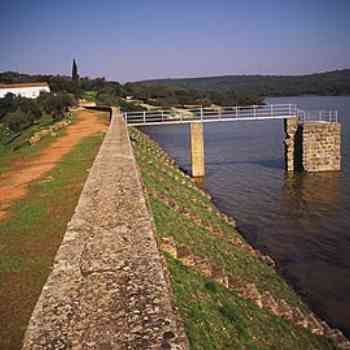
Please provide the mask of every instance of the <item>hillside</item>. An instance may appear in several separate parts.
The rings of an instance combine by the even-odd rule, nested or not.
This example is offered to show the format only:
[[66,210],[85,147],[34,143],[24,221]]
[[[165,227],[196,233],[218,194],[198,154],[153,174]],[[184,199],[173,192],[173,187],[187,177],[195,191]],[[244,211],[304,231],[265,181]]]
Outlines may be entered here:
[[233,90],[239,94],[252,94],[262,96],[284,96],[312,94],[315,95],[350,95],[350,69],[343,69],[329,72],[297,76],[284,76],[262,75],[234,75],[194,78],[168,79],[148,80],[135,83],[151,86],[157,85],[204,90]]

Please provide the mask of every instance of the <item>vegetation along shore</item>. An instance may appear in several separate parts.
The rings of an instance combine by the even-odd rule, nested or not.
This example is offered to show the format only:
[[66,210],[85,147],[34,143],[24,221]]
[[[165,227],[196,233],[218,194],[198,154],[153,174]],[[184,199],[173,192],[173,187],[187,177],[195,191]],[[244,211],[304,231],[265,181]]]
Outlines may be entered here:
[[157,233],[157,239],[164,257],[175,296],[176,305],[184,321],[186,331],[192,349],[323,349],[350,348],[350,344],[340,331],[331,329],[328,325],[313,314],[296,293],[292,290],[278,273],[274,261],[248,245],[235,226],[234,221],[218,211],[213,204],[209,195],[199,189],[189,177],[184,174],[158,145],[138,130],[131,128],[130,134],[138,166],[141,173],[149,207],[153,215]]

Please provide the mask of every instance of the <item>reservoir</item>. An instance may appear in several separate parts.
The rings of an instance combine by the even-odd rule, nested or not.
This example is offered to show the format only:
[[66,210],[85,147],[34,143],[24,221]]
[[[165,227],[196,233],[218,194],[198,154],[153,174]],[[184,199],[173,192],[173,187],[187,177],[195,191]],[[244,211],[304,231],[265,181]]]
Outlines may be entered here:
[[[284,137],[283,121],[250,121],[210,123],[205,125],[205,151],[206,175],[203,185],[206,191],[211,194],[217,207],[237,220],[240,231],[251,244],[276,260],[279,270],[315,312],[328,321],[332,326],[341,329],[349,338],[350,334],[350,143],[350,97],[318,97],[289,97],[267,98],[265,103],[292,103],[305,110],[338,110],[342,129],[342,171],[312,174],[287,174],[284,169]],[[183,170],[190,172],[191,168],[189,146],[189,126],[147,126],[143,130],[163,147]]]

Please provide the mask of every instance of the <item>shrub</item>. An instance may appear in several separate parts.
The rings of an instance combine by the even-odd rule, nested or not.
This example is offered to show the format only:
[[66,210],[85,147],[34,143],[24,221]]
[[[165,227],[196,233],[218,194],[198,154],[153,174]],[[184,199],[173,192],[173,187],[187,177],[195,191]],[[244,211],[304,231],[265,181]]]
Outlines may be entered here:
[[51,115],[54,120],[60,120],[64,118],[64,113],[68,111],[69,107],[75,106],[76,102],[74,96],[70,94],[63,93],[59,93],[57,94],[49,94],[49,96],[43,96],[44,106],[45,111]]
[[33,125],[35,118],[35,117],[31,111],[27,113],[20,108],[18,108],[15,112],[7,114],[5,119],[5,123],[9,128],[10,130],[14,132],[18,132],[23,130]]

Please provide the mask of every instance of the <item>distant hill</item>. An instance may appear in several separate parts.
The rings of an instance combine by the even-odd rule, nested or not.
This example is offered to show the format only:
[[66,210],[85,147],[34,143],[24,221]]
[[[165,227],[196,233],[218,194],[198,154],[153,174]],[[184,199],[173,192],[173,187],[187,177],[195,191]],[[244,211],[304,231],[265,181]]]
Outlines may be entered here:
[[350,69],[345,69],[328,72],[315,74],[296,76],[253,75],[233,75],[195,78],[163,79],[147,80],[134,83],[132,84],[152,85],[156,85],[203,90],[221,91],[226,90],[234,90],[236,94],[241,94],[265,96],[281,96],[304,95],[312,94],[313,95],[350,95]]

